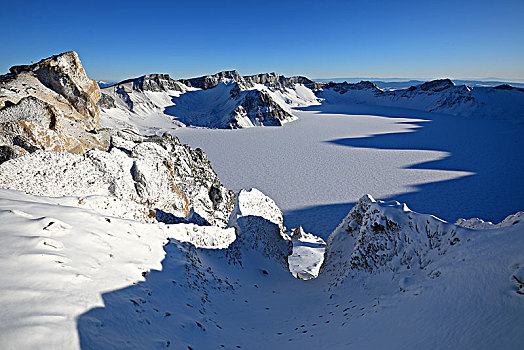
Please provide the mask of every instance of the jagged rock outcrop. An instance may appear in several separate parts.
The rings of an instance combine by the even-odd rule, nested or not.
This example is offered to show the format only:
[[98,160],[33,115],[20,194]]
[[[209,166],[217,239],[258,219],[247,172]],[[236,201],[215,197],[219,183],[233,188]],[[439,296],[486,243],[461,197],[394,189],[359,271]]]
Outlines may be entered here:
[[287,259],[292,253],[293,246],[290,237],[284,232],[283,219],[282,213],[273,200],[265,195],[257,189],[241,190],[237,196],[234,207],[229,220],[228,226],[235,228],[237,238],[235,242],[229,247],[227,252],[230,263],[242,265],[243,255],[246,251],[256,251],[277,262],[287,269],[288,265]]
[[[184,84],[172,79],[168,74],[151,74],[123,81],[102,89],[101,98],[98,104],[101,109],[105,110],[113,108],[117,108],[131,112],[145,114],[158,113],[162,113],[164,105],[158,106],[143,92],[158,92],[175,94],[179,92],[184,92],[187,88]],[[170,100],[168,96],[167,100],[168,104]]]
[[294,88],[295,84],[310,85],[315,83],[315,82],[303,76],[286,77],[275,72],[258,74],[245,76],[241,76],[236,70],[219,72],[213,75],[209,75],[196,78],[179,80],[187,86],[203,89],[208,89],[216,87],[221,81],[228,80],[235,82],[244,90],[253,88],[257,84],[265,85],[266,86],[273,90],[288,88]]
[[228,80],[239,83],[243,83],[243,79],[240,75],[236,70],[230,71],[224,71],[211,75],[203,76],[195,78],[187,79],[183,79],[179,81],[187,86],[205,90],[216,87],[219,83],[225,80]]
[[3,154],[14,157],[40,149],[81,153],[93,148],[107,149],[109,142],[109,135],[98,132],[99,112],[97,103],[100,98],[100,91],[96,82],[88,78],[76,53],[71,51],[42,60],[36,64],[11,67],[9,74],[0,76],[0,145],[4,150]]
[[291,113],[282,108],[282,106],[275,102],[267,92],[258,90],[250,90],[242,98],[235,109],[231,114],[232,118],[228,126],[231,128],[238,128],[246,126],[251,126],[245,124],[251,124],[255,126],[280,126],[289,121],[296,119]]
[[320,83],[316,86],[318,91],[325,89],[329,89],[339,93],[344,94],[350,91],[354,91],[365,90],[378,96],[382,91],[375,83],[368,81],[361,81],[353,84],[345,82],[339,83],[330,82],[328,83]]
[[455,86],[455,83],[449,79],[437,79],[439,80],[435,80],[427,82],[426,82],[420,85],[419,88],[424,91],[428,91],[439,92],[451,87]]
[[[102,108],[102,119],[105,125],[114,126],[115,121],[120,127],[129,127],[133,125],[145,126],[144,118],[160,117],[167,119],[175,128],[183,125],[216,128],[240,128],[258,126],[279,126],[296,119],[291,110],[295,106],[306,106],[318,102],[317,96],[305,85],[316,85],[313,81],[301,76],[287,78],[275,73],[268,73],[242,77],[237,71],[224,71],[217,74],[176,81],[171,79],[166,75],[157,74],[124,81],[102,90],[102,97],[98,105]],[[159,92],[154,97],[144,91]]]
[[131,200],[144,206],[150,210],[146,214],[165,222],[196,222],[203,225],[226,226],[234,201],[234,193],[226,189],[220,182],[205,154],[199,149],[193,150],[189,146],[181,144],[178,139],[167,134],[161,137],[126,136],[124,132],[116,132],[112,139],[112,146],[109,152],[95,150],[82,154],[69,154],[41,151],[0,164],[0,187],[24,191],[31,194],[49,196],[85,196],[92,195],[113,196],[120,199]]
[[395,201],[391,202],[376,201],[370,195],[366,195],[361,198],[335,230],[328,238],[324,262],[320,274],[333,276],[335,283],[360,272],[375,273],[388,270],[395,272],[410,269],[423,269],[439,255],[443,254],[452,246],[460,242],[463,237],[463,229],[432,216],[413,212],[406,205]]

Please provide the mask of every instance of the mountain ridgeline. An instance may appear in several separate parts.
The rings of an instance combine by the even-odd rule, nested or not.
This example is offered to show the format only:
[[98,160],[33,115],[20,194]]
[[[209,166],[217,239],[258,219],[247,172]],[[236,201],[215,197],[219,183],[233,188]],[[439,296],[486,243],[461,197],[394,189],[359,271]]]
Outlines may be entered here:
[[524,117],[524,90],[506,84],[493,87],[473,87],[466,85],[456,85],[449,79],[434,80],[405,89],[393,90],[382,90],[374,83],[367,81],[356,83],[315,82],[303,76],[286,77],[275,73],[268,73],[243,76],[234,70],[190,79],[173,80],[168,74],[153,74],[123,81],[112,86],[103,88],[99,105],[102,110],[102,121],[110,125],[118,124],[129,126],[142,124],[137,116],[164,117],[166,123],[173,127],[188,126],[220,128],[240,128],[256,126],[279,126],[296,119],[292,108],[339,103],[362,104],[413,109],[417,110],[462,116],[495,119],[507,119],[521,121]]
[[[286,229],[282,212],[273,200],[256,189],[233,192],[222,185],[204,151],[187,146],[165,131],[184,126],[231,128],[281,125],[295,119],[292,108],[338,103],[361,103],[409,108],[474,117],[522,119],[524,91],[506,85],[490,88],[459,86],[444,78],[402,90],[384,91],[371,82],[349,83],[319,83],[300,76],[288,78],[275,73],[241,76],[235,70],[187,80],[175,80],[164,74],[147,75],[100,89],[86,74],[75,52],[66,52],[30,65],[12,67],[10,73],[0,77],[0,215],[2,219],[0,255],[5,273],[1,286],[0,343],[6,348],[118,349],[183,348],[347,348],[351,343],[371,348],[440,347],[482,348],[516,348],[522,344],[524,277],[522,211],[496,225],[476,219],[460,220],[455,224],[411,211],[405,203],[379,201],[365,194],[327,239],[327,243],[299,227]],[[141,128],[149,130],[155,125],[156,135],[143,135]],[[470,324],[488,324],[490,332]],[[377,337],[377,328],[386,335]]]

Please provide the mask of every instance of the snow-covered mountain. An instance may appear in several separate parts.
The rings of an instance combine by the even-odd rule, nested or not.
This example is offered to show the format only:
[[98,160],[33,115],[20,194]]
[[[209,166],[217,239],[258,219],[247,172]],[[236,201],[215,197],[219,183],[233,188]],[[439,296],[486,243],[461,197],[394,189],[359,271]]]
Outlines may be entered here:
[[165,74],[146,75],[136,79],[130,79],[106,88],[102,89],[102,97],[99,104],[102,110],[102,125],[113,126],[137,126],[141,130],[152,124],[175,127],[184,125],[217,128],[237,128],[257,126],[278,126],[297,118],[291,113],[291,107],[307,106],[318,101],[312,91],[303,85],[313,83],[304,77],[287,78],[274,73],[242,77],[235,71],[226,71],[212,75],[192,79],[176,81]]
[[[140,128],[161,130],[168,123],[199,122],[201,126],[230,127],[276,124],[288,119],[286,108],[318,102],[313,90],[328,100],[371,96],[385,100],[390,97],[371,83],[318,85],[302,77],[287,78],[274,74],[241,77],[235,71],[178,82],[165,75],[151,75],[119,83],[100,95],[97,85],[87,77],[75,52],[51,57],[31,66],[13,67],[10,74],[0,77],[0,117],[2,157],[0,164],[0,259],[4,272],[0,285],[0,344],[7,349],[48,348],[52,349],[251,348],[422,348],[517,348],[523,343],[524,311],[524,225],[521,211],[496,225],[476,219],[460,220],[454,225],[430,215],[415,213],[402,203],[377,201],[369,195],[363,196],[326,241],[300,228],[284,227],[283,214],[275,201],[254,188],[234,193],[221,184],[204,151],[181,144],[175,136],[139,135]],[[438,80],[405,92],[413,99],[431,99],[456,87]],[[99,125],[97,103],[104,109]],[[504,87],[500,92],[523,93]],[[75,147],[66,142],[73,133]],[[198,115],[207,109],[211,118]]]
[[[0,256],[5,273],[2,283],[0,339],[6,348],[33,348],[134,349],[175,347],[206,348],[316,348],[324,346],[343,348],[351,344],[360,348],[451,347],[488,349],[499,346],[516,350],[522,341],[524,263],[521,250],[524,240],[522,222],[492,230],[472,230],[445,223],[433,217],[410,212],[404,204],[377,202],[367,195],[351,212],[329,239],[324,268],[317,279],[306,281],[294,278],[286,266],[291,251],[290,240],[278,225],[276,207],[255,190],[237,196],[233,227],[227,228],[189,224],[149,224],[100,213],[77,205],[78,197],[54,199],[30,196],[14,191],[0,190],[0,213],[6,223],[0,229],[3,240]],[[383,330],[379,337],[376,333],[376,326]]]
[[165,74],[155,74],[125,81],[103,89],[99,105],[102,110],[101,118],[103,126],[135,127],[143,131],[150,130],[151,125],[155,125],[157,132],[182,126],[192,126],[216,128],[240,128],[256,126],[278,126],[295,119],[292,107],[305,107],[321,103],[328,104],[350,103],[397,107],[471,117],[520,120],[524,117],[524,90],[507,85],[491,87],[473,87],[466,85],[456,85],[449,79],[436,80],[394,91],[382,90],[373,82],[363,81],[355,84],[314,82],[305,77],[299,76],[289,78],[273,73],[243,76],[236,71],[225,71],[212,75],[176,81]]
[[379,88],[376,84],[365,81],[353,84],[345,83],[326,83],[316,90],[316,94],[328,103],[353,103],[405,108],[462,116],[495,119],[507,119],[521,121],[524,117],[524,89],[513,87],[509,85],[503,85],[492,87],[473,87],[466,85],[457,85],[447,78],[428,82],[405,89],[386,91]]

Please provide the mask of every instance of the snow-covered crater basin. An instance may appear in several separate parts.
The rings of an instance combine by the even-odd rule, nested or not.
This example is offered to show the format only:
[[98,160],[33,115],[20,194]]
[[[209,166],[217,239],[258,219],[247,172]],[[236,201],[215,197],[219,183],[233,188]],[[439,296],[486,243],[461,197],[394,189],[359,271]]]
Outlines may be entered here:
[[306,231],[326,238],[362,195],[368,193],[379,199],[394,199],[408,203],[413,210],[424,213],[432,213],[452,223],[460,217],[477,217],[496,222],[521,209],[524,198],[524,187],[519,184],[524,176],[523,138],[524,126],[505,121],[498,121],[443,115],[412,110],[344,104],[325,104],[293,111],[300,119],[284,126],[230,130],[215,130],[195,128],[180,128],[171,132],[193,147],[200,147],[206,152],[222,182],[233,190],[255,187],[274,199],[284,212],[284,223],[289,227],[303,226]]

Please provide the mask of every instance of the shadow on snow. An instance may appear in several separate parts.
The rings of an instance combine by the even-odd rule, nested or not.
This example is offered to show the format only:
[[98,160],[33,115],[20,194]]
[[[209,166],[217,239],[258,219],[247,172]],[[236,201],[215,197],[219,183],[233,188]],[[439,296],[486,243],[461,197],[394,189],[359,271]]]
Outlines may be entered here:
[[[415,119],[411,121],[402,120],[397,123],[416,125],[410,132],[379,134],[366,137],[342,138],[324,141],[338,146],[386,150],[440,151],[449,153],[444,158],[412,165],[404,169],[462,171],[474,173],[455,179],[421,184],[412,186],[415,191],[379,199],[405,202],[414,211],[433,214],[452,223],[459,218],[479,217],[490,221],[499,222],[507,216],[523,209],[524,197],[524,187],[521,182],[524,178],[524,126],[507,121],[485,120],[396,108],[349,104],[344,106],[324,104],[300,109],[329,114],[368,115],[395,118]],[[317,232],[324,238],[343,219],[354,203],[345,203],[312,207],[285,213],[285,221],[292,227],[302,223],[306,231]]]

